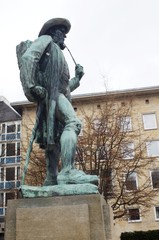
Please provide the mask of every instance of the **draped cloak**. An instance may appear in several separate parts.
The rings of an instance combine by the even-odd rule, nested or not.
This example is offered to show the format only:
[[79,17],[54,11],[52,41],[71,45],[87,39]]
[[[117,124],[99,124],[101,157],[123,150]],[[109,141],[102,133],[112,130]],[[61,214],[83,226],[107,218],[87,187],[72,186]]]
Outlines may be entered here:
[[[67,64],[63,54],[60,48],[53,41],[51,37],[47,35],[43,35],[37,39],[33,42],[29,41],[29,40],[21,43],[16,47],[18,61],[20,72],[20,77],[23,88],[24,93],[29,101],[37,101],[37,112],[38,114],[37,119],[38,123],[36,133],[36,140],[42,148],[51,148],[58,140],[60,135],[61,123],[56,120],[55,111],[56,105],[56,101],[59,93],[63,93],[70,101],[69,75],[69,72]],[[45,99],[41,101],[31,90],[36,86],[40,86],[46,89],[47,95]],[[73,90],[79,86],[79,82],[74,79],[70,85]]]

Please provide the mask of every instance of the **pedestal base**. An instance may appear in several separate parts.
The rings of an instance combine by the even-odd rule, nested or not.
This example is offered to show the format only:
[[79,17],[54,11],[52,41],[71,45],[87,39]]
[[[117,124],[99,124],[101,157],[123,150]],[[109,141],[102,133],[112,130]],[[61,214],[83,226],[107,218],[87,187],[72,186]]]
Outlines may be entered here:
[[[106,240],[111,239],[110,234],[111,223],[110,214],[110,210],[108,206],[103,199],[99,194],[94,194],[90,195],[64,196],[60,197],[38,198],[25,199],[9,200],[8,205],[6,217],[5,240],[74,240]],[[107,215],[106,224],[105,224],[103,212],[103,208],[107,211]]]

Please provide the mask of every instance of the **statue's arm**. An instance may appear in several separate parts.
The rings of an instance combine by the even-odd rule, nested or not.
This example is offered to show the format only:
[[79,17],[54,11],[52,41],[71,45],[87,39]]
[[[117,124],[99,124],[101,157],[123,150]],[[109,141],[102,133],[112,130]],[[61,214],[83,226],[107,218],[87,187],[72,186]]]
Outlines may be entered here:
[[77,64],[75,68],[75,77],[73,78],[69,81],[69,87],[71,92],[75,90],[75,89],[79,87],[81,78],[82,78],[84,74],[83,67],[81,65]]

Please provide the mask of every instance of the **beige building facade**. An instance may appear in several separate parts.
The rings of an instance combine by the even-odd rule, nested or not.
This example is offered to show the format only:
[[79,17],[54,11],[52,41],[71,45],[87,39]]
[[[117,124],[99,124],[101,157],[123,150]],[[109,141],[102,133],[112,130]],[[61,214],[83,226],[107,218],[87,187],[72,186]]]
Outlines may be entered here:
[[[113,219],[113,240],[119,240],[122,232],[145,231],[159,229],[159,87],[150,87],[148,88],[132,89],[121,91],[117,91],[104,93],[88,94],[73,96],[72,101],[74,108],[83,125],[79,138],[80,139],[84,135],[84,131],[88,126],[85,121],[84,116],[86,113],[89,117],[93,115],[96,116],[92,118],[95,124],[99,125],[98,119],[100,111],[105,104],[109,102],[113,102],[113,107],[110,109],[126,109],[124,112],[124,124],[119,126],[123,129],[120,132],[128,131],[126,138],[129,142],[125,142],[131,151],[123,153],[121,149],[123,160],[117,159],[115,160],[124,161],[125,166],[132,162],[136,155],[139,161],[134,164],[141,164],[142,168],[137,168],[129,174],[123,186],[124,195],[124,199],[128,196],[135,194],[136,198],[142,194],[139,200],[135,203],[131,201],[124,205],[121,204],[121,208],[125,207],[125,215],[119,218]],[[36,104],[25,102],[12,103],[12,107],[21,114],[22,118],[22,131],[21,129],[22,139],[26,137],[26,125],[30,128],[32,127],[35,120]],[[111,206],[115,203],[115,198],[119,195],[114,195],[112,190],[112,194],[107,199]],[[122,178],[120,178],[116,175],[121,182],[124,177],[125,171],[123,167],[123,172],[121,172]],[[112,178],[112,188],[115,186],[116,179]],[[143,183],[149,180],[149,186]],[[122,110],[120,110],[120,118],[121,120]],[[138,155],[140,147],[140,154],[142,149],[142,154]],[[144,185],[148,189],[150,190],[144,190]],[[117,193],[118,189],[113,190]],[[118,212],[120,213],[120,208],[118,208]],[[139,138],[136,140],[136,135]],[[140,192],[141,188],[143,191]]]

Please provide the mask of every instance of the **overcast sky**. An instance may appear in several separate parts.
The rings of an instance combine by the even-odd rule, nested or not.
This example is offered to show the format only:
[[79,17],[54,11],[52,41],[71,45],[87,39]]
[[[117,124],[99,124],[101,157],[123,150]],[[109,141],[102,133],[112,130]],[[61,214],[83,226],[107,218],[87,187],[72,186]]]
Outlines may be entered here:
[[[43,24],[48,20],[55,17],[63,17],[69,19],[72,26],[66,40],[66,44],[71,51],[77,63],[79,63],[84,66],[85,74],[81,82],[81,86],[73,93],[77,94],[101,91],[105,91],[105,87],[109,90],[113,90],[151,86],[159,85],[159,0],[55,0],[0,0],[0,20],[1,24],[0,55],[0,94],[12,102],[26,100],[23,93],[19,77],[19,70],[17,65],[16,52],[16,45],[25,40],[35,40]],[[64,52],[70,68],[72,78],[74,74],[74,63],[65,48]]]

